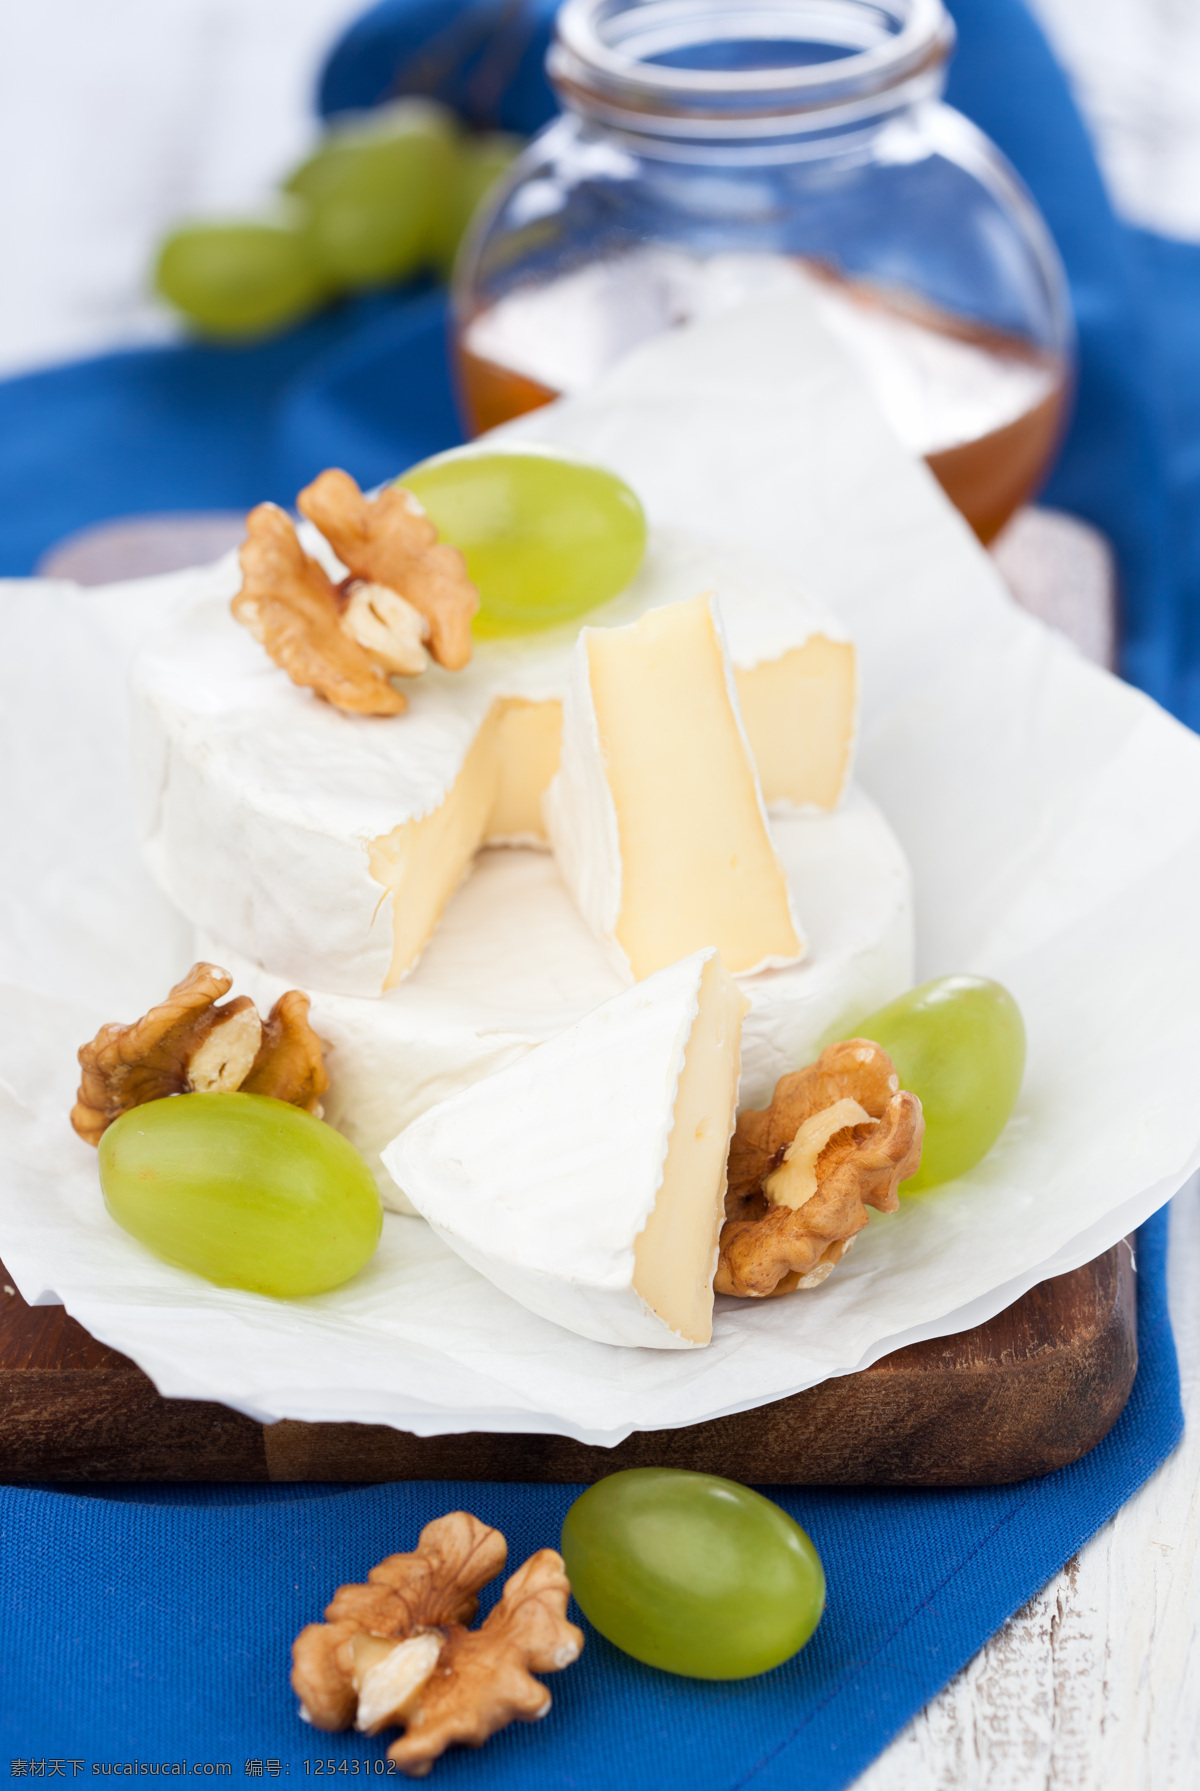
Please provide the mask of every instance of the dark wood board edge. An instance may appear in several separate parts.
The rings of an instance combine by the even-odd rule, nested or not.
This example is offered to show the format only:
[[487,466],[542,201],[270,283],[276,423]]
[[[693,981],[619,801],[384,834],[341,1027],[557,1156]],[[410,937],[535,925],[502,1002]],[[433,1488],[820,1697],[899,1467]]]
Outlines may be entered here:
[[478,1433],[423,1439],[383,1426],[282,1422],[266,1427],[212,1403],[162,1399],[136,1365],[92,1339],[60,1308],[29,1309],[16,1295],[0,1295],[0,1478],[9,1482],[180,1481],[370,1483],[403,1479],[587,1482],[627,1466],[667,1465],[713,1472],[752,1484],[939,1486],[999,1484],[1047,1473],[1078,1459],[1105,1436],[1126,1403],[1136,1371],[1136,1287],[1130,1250],[1122,1243],[1084,1267],[1041,1284],[982,1327],[900,1349],[870,1368],[748,1412],[677,1430],[637,1433],[610,1451],[559,1437]]

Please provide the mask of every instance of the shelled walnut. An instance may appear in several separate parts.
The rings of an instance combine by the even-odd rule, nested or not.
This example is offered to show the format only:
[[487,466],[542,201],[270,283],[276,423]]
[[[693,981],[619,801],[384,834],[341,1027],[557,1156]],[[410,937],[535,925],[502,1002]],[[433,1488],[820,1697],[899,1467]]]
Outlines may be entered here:
[[323,699],[345,712],[372,715],[397,715],[407,708],[407,698],[388,681],[386,668],[342,626],[343,605],[340,593],[319,563],[305,553],[290,518],[274,504],[260,504],[247,517],[247,538],[240,551],[244,584],[231,603],[231,611],[297,685],[313,689]]
[[232,985],[232,976],[215,966],[199,961],[162,1002],[133,1024],[107,1023],[78,1053],[83,1076],[70,1122],[84,1140],[96,1146],[109,1125],[132,1107],[180,1093],[240,1091],[274,1097],[321,1116],[320,1097],[329,1087],[320,1040],[308,1021],[309,997],[296,989],[281,995],[264,1023],[248,996],[217,1005]]
[[388,1758],[409,1776],[424,1776],[451,1743],[478,1747],[513,1720],[538,1721],[551,1707],[551,1694],[533,1674],[561,1670],[579,1657],[583,1634],[565,1618],[570,1589],[560,1556],[548,1548],[537,1552],[507,1580],[500,1600],[478,1630],[466,1628],[478,1610],[478,1592],[504,1567],[508,1547],[502,1534],[465,1512],[453,1512],[424,1526],[415,1552],[392,1555],[368,1572],[368,1584],[340,1586],[325,1612],[326,1622],[305,1627],[294,1642],[292,1681],[304,1720],[327,1732],[354,1726],[372,1736],[391,1726],[404,1726],[405,1734],[388,1749]]
[[317,560],[306,554],[290,518],[274,504],[260,504],[247,517],[247,538],[240,552],[244,584],[230,605],[235,619],[244,624],[291,680],[349,714],[398,715],[407,708],[407,698],[388,680],[423,673],[431,656],[447,669],[461,669],[471,658],[471,619],[480,603],[459,550],[438,540],[437,531],[411,493],[392,487],[369,499],[346,472],[329,468],[299,495],[298,508],[317,526],[349,572],[337,586]]
[[430,652],[439,664],[450,670],[462,669],[472,657],[471,620],[479,606],[478,593],[469,578],[462,554],[453,545],[439,542],[436,529],[414,496],[399,486],[386,487],[373,498],[365,496],[348,473],[330,468],[298,495],[298,508],[322,533],[353,578],[399,595],[427,623]]
[[731,1145],[724,1222],[721,1229],[715,1291],[757,1299],[818,1286],[839,1262],[868,1221],[867,1206],[886,1213],[898,1208],[898,1185],[919,1167],[924,1121],[918,1097],[902,1089],[889,1056],[873,1041],[852,1038],[829,1046],[815,1063],[778,1081],[769,1109],[741,1113]]

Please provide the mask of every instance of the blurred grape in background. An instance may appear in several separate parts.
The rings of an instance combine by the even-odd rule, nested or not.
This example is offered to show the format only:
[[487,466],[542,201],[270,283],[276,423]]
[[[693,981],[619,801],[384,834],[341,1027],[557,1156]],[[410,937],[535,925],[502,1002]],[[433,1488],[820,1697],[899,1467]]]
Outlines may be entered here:
[[[182,332],[179,314],[155,296],[151,277],[160,248],[188,220],[220,220],[220,234],[203,244],[184,236],[173,253],[168,282],[183,281],[204,309],[195,322],[212,336],[270,333],[326,299],[339,284],[317,265],[296,227],[300,207],[280,205],[281,184],[307,166],[324,133],[314,106],[320,71],[334,42],[367,10],[362,0],[110,0],[40,0],[32,7],[9,2],[4,8],[5,55],[0,61],[0,218],[9,277],[0,283],[0,377],[111,348],[172,339]],[[482,139],[458,158],[435,225],[418,258],[436,275],[445,271],[466,218],[512,146]],[[398,252],[387,279],[405,278],[405,254]]]
[[0,283],[0,375],[117,346],[171,338],[180,325],[151,295],[147,275],[157,242],[182,216],[244,213],[269,201],[277,182],[306,154],[318,134],[312,95],[324,57],[347,24],[364,10],[360,0],[108,0],[39,0],[32,6],[8,0],[4,8],[4,56],[0,60],[0,227],[6,247],[6,279]]
[[156,258],[154,279],[157,292],[201,333],[218,338],[250,340],[283,330],[340,295],[397,284],[423,274],[447,279],[460,240],[478,204],[521,146],[517,138],[494,132],[468,133],[451,109],[425,97],[402,97],[375,108],[334,116],[302,163],[289,173],[274,204],[257,215],[185,222],[168,234]]

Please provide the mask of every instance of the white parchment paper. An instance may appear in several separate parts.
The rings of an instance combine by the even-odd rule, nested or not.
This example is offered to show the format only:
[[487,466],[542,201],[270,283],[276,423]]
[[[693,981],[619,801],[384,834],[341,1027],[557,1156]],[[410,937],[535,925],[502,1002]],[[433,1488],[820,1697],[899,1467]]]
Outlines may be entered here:
[[191,962],[191,938],[142,870],[133,835],[123,681],[134,642],[171,606],[232,579],[227,569],[93,592],[30,581],[2,588],[6,652],[0,666],[0,1253],[27,1300],[62,1303],[97,1336],[133,1356],[165,1394],[219,1399],[257,1417],[385,1422],[423,1434],[472,1429],[556,1431],[600,1444],[745,1408],[866,1365],[900,1344],[983,1321],[1041,1278],[1087,1261],[1162,1204],[1200,1163],[1200,742],[1142,696],[1092,667],[1012,605],[988,559],[923,467],[905,455],[798,296],[679,332],[631,356],[593,395],[561,403],[505,432],[566,444],[619,469],[640,492],[654,521],[757,550],[792,571],[853,630],[864,670],[860,777],[904,842],[915,871],[920,976],[970,969],[999,977],[1020,1000],[1029,1033],[1028,1071],[1017,1113],[997,1147],[972,1175],[873,1220],[844,1266],[817,1292],[759,1306],[719,1300],[713,1346],[701,1352],[630,1351],[589,1343],[524,1312],[445,1250],[419,1221],[389,1216],[378,1258],[347,1288],[288,1305],[213,1286],[148,1256],[105,1216],[92,1152],[68,1130],[78,1045],[105,1019],[136,1017]]

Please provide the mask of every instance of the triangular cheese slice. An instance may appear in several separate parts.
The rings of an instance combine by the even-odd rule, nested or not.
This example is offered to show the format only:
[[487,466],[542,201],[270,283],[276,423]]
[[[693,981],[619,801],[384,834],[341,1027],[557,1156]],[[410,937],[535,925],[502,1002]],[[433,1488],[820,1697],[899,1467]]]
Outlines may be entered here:
[[629,627],[581,630],[564,709],[561,761],[543,804],[550,838],[563,877],[585,919],[624,975],[638,980],[706,944],[716,946],[730,972],[750,974],[796,962],[806,949],[769,824],[715,602],[702,596],[650,611]]
[[430,1109],[383,1151],[384,1164],[409,1201],[460,1256],[521,1304],[573,1332],[609,1344],[663,1348],[699,1347],[711,1341],[713,1282],[724,1199],[727,1155],[737,1107],[741,1021],[748,1004],[713,949],[693,954],[618,995],[518,1063]]

